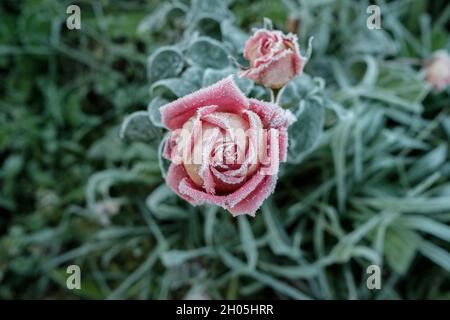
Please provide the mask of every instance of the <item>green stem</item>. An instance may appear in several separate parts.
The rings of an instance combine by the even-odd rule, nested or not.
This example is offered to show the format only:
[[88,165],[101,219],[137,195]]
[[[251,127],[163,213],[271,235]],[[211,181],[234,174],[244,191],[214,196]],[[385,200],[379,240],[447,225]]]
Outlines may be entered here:
[[286,87],[286,85],[284,86],[278,90],[275,102],[275,104],[280,105],[281,99],[282,96]]
[[281,87],[283,88],[275,89],[270,89],[271,99],[271,103],[278,104],[278,106],[281,100],[282,95],[286,86]]
[[275,90],[277,89],[269,89],[271,98],[270,97],[270,101],[271,103],[275,103],[276,99],[276,94]]

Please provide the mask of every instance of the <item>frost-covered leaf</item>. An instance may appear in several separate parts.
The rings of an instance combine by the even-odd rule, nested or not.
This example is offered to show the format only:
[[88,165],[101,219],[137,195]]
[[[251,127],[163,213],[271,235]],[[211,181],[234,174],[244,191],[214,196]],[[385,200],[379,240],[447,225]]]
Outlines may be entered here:
[[204,68],[211,68],[220,69],[224,68],[229,65],[228,53],[223,45],[219,42],[211,38],[205,37],[198,37],[190,46],[187,53],[187,58],[191,63],[195,64]]
[[422,238],[421,241],[417,241],[418,250],[426,257],[441,267],[448,272],[450,272],[450,256],[449,251],[433,243]]
[[285,87],[280,100],[280,105],[286,108],[291,108],[298,105],[298,104],[300,100],[300,95],[298,91],[296,83],[292,81]]
[[169,101],[159,96],[157,96],[153,99],[152,99],[147,108],[150,119],[155,126],[160,127],[164,127],[162,123],[161,122],[161,118],[160,107],[168,103]]
[[201,35],[210,37],[220,41],[222,36],[220,25],[221,19],[215,15],[207,14],[203,14],[196,17],[195,21],[190,24],[186,32],[190,34],[194,32],[194,31]]
[[231,13],[228,8],[228,4],[229,0],[206,0],[208,1],[200,0],[192,0],[191,5],[187,19],[188,23],[192,24],[199,16],[207,14],[210,16],[214,17],[219,21],[227,18],[231,16]]
[[133,113],[125,118],[120,131],[120,137],[125,140],[132,141],[150,142],[152,141],[160,136],[160,129],[154,126],[150,119],[147,111],[139,111]]
[[269,91],[265,88],[259,85],[254,85],[252,90],[251,91],[250,96],[254,97],[254,98],[267,101],[270,100],[270,96]]
[[430,234],[445,241],[450,242],[450,226],[439,222],[431,218],[420,216],[408,215],[399,219],[399,223],[409,228],[413,229]]
[[441,123],[442,127],[448,139],[450,140],[450,116],[444,116],[443,118],[442,116]]
[[448,150],[447,144],[442,144],[437,147],[418,160],[411,168],[408,173],[409,178],[414,181],[415,180],[422,179],[436,171],[440,169],[440,168],[445,162],[447,158]]
[[323,130],[324,118],[324,109],[323,100],[318,97],[312,97],[314,98],[303,100],[301,101],[295,113],[297,120],[289,128],[289,148],[288,153],[290,162],[297,163],[310,151],[314,148]]
[[246,216],[239,216],[238,219],[240,237],[243,248],[246,255],[249,268],[254,269],[256,265],[258,258],[258,252],[257,247],[251,227]]
[[230,75],[234,75],[234,79],[239,88],[241,89],[244,94],[248,95],[254,86],[254,82],[252,80],[244,78],[237,77],[237,70],[233,68],[227,68],[218,70],[209,68],[205,70],[202,83],[204,87],[209,86],[221,80]]
[[416,234],[413,232],[402,229],[394,228],[389,228],[386,233],[384,241],[384,252],[386,256],[387,262],[392,269],[401,274],[405,273],[408,269],[416,253],[417,248],[414,241]]
[[148,66],[148,75],[151,82],[154,82],[161,79],[171,78],[176,76],[182,71],[184,63],[182,54],[179,50],[174,47],[162,47],[157,50],[149,57]]
[[301,76],[295,77],[292,81],[288,83],[282,95],[280,102],[281,106],[288,108],[294,108],[297,106],[301,99],[306,99],[315,95],[317,95],[323,90],[324,86],[324,80],[317,77],[314,78],[304,73]]
[[214,251],[209,247],[204,247],[196,249],[183,251],[181,250],[172,250],[163,252],[161,256],[162,263],[167,267],[171,267],[176,266],[182,264],[191,259],[197,258],[203,256],[210,256],[214,254]]
[[191,83],[197,87],[197,89],[201,89],[202,85],[204,71],[203,69],[197,66],[191,66],[184,71],[181,77],[183,79]]
[[94,159],[99,160],[107,159],[111,161],[119,161],[123,158],[124,150],[124,146],[118,138],[117,136],[118,130],[112,130],[109,134],[101,139],[97,140],[89,149],[86,156],[90,159]]
[[2,169],[3,172],[5,177],[12,178],[18,174],[19,174],[22,169],[24,165],[24,157],[21,155],[17,154],[13,154],[6,158],[6,159],[3,164]]
[[189,212],[177,205],[177,197],[170,188],[166,184],[162,184],[150,194],[147,198],[146,202],[147,206],[156,217],[160,219],[173,219],[188,218]]
[[154,83],[150,88],[150,92],[153,97],[160,96],[172,100],[175,98],[184,96],[197,90],[197,87],[192,83],[188,81],[181,78],[172,78],[160,80]]
[[271,19],[266,17],[264,17],[263,20],[263,28],[267,30],[273,30],[273,23]]
[[423,111],[423,107],[422,102],[430,90],[430,86],[424,81],[419,74],[408,66],[398,65],[391,63],[379,66],[378,74],[378,78],[373,87],[362,87],[357,91],[361,96],[376,100],[390,106],[397,106],[401,109],[405,110],[409,112],[419,113]]
[[378,79],[376,84],[377,88],[381,88],[384,90],[391,92],[401,98],[413,102],[421,102],[426,96],[430,89],[429,85],[424,80],[417,72],[409,67],[395,64],[388,64],[380,66]]
[[153,11],[139,23],[137,30],[139,33],[143,33],[147,32],[161,29],[167,21],[171,15],[178,14],[185,15],[188,9],[183,3],[176,1],[170,3],[168,2],[164,3]]
[[163,154],[164,148],[169,136],[170,136],[170,132],[167,132],[161,140],[158,147],[158,163],[161,174],[164,178],[166,178],[167,172],[170,166],[171,162],[164,157]]
[[363,31],[356,35],[348,49],[351,53],[366,54],[377,54],[385,56],[390,55],[397,53],[399,49],[397,44],[387,32],[383,30],[369,30],[365,28]]
[[237,76],[235,76],[235,81],[238,86],[245,95],[249,95],[254,86],[254,82],[252,80],[245,78],[241,78]]
[[241,52],[243,51],[245,43],[247,40],[249,36],[240,29],[233,25],[231,21],[229,20],[223,20],[221,23],[220,28],[221,26],[222,39],[227,42],[228,42],[233,46],[236,51]]

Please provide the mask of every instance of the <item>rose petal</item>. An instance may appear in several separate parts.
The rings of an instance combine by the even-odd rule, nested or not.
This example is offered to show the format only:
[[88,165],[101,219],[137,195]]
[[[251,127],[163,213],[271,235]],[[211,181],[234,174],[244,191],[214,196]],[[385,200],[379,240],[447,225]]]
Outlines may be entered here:
[[184,179],[188,179],[188,177],[183,165],[177,165],[173,163],[172,163],[169,168],[167,173],[166,180],[166,184],[179,196],[193,205],[196,205],[201,204],[201,201],[188,195],[184,193],[181,193],[179,189],[180,181],[183,181]]
[[299,65],[302,66],[301,60],[291,51],[286,50],[281,54],[275,57],[268,63],[262,65],[256,69],[252,71],[257,74],[260,83],[264,84],[264,86],[272,88],[280,88],[290,81],[298,74],[296,71],[299,70]]
[[275,89],[283,87],[287,83],[302,72],[306,59],[300,53],[297,36],[291,33],[284,35],[281,31],[260,29],[251,37],[247,41],[244,50],[244,56],[249,62],[249,68],[240,72],[240,76],[252,79],[263,86]]
[[196,113],[196,110],[204,106],[214,105],[218,106],[218,111],[225,112],[229,112],[239,114],[244,109],[248,108],[248,101],[233,80],[232,76],[230,76],[208,87],[197,91],[174,101],[160,108],[162,122],[169,130],[174,130],[182,127],[184,123]]
[[295,116],[288,110],[283,109],[279,106],[275,104],[254,99],[249,99],[250,101],[249,109],[257,114],[260,118],[265,128],[288,128],[292,123],[296,121]]
[[228,185],[235,185],[239,184],[243,182],[245,178],[245,175],[239,176],[230,171],[222,172],[218,171],[216,168],[212,167],[211,170],[215,177],[221,181],[222,182]]
[[251,157],[252,162],[249,162],[255,165],[258,163],[259,159],[263,158],[266,147],[264,136],[262,129],[263,129],[263,125],[260,117],[254,112],[249,110],[245,110],[245,115],[247,116],[250,127],[251,128],[247,131],[249,140],[249,147],[247,157],[248,160]]
[[240,77],[252,78],[255,82],[262,84],[267,87],[274,88],[280,88],[290,81],[297,75],[301,73],[303,69],[306,60],[291,50],[284,50],[278,54],[274,54],[269,57],[264,57],[264,60],[258,60],[254,68],[251,68],[240,73]]
[[262,167],[259,173],[265,175],[277,175],[279,170],[279,161],[280,163],[279,156],[280,155],[279,148],[279,130],[274,128],[270,128],[267,132],[266,136],[267,142],[265,143],[271,147],[269,148],[265,148],[263,152],[263,156],[260,160]]
[[177,190],[183,195],[185,199],[196,199],[197,204],[201,204],[205,202],[224,207],[225,209],[226,196],[224,196],[209,194],[201,190],[188,178],[184,178],[178,183]]
[[260,48],[260,54],[251,64],[252,68],[256,68],[263,64],[265,64],[275,59],[289,49],[285,44],[285,37],[281,31],[272,31],[270,39],[268,43],[270,47],[269,50]]
[[279,145],[279,155],[280,161],[285,162],[287,159],[288,141],[288,137],[287,130],[285,129],[280,129],[280,133],[279,138],[280,138]]
[[253,61],[257,56],[259,54],[258,49],[260,46],[260,42],[262,39],[270,36],[270,31],[269,31],[265,29],[260,29],[256,31],[254,35],[247,40],[245,44],[243,54],[246,59],[250,61]]
[[276,175],[272,176],[264,176],[264,178],[253,191],[246,197],[241,201],[234,206],[228,209],[234,216],[238,215],[247,214],[253,216],[260,207],[264,201],[274,190],[276,185],[277,177]]
[[168,160],[172,160],[173,158],[173,151],[177,146],[178,131],[172,131],[174,132],[170,132],[168,137],[166,141],[165,142],[162,154],[164,158],[165,158]]
[[216,140],[220,133],[219,128],[214,128],[211,133],[209,139],[203,144],[202,157],[202,162],[199,173],[203,180],[203,186],[208,193],[215,194],[215,185],[213,177],[209,167],[211,164],[210,155],[214,146]]
[[209,167],[206,167],[201,173],[202,178],[204,182],[203,185],[207,193],[214,194],[216,193],[215,189],[216,185],[214,181],[214,178]]
[[294,51],[293,60],[294,72],[297,76],[298,75],[302,72],[307,59],[307,58],[302,56],[299,48],[297,35],[290,33],[285,38],[291,43],[293,47],[292,48]]
[[206,193],[198,188],[189,178],[182,179],[178,186],[177,190],[184,195],[189,199],[196,199],[199,203],[206,202],[224,207],[226,209],[233,207],[244,199],[255,190],[256,187],[267,177],[259,174],[254,174],[247,182],[231,194],[227,195],[214,195]]

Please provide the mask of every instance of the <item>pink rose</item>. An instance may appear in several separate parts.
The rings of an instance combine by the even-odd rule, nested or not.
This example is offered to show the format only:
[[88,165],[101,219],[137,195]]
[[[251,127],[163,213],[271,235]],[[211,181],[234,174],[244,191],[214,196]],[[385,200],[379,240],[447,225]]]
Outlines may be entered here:
[[260,29],[250,38],[246,42],[244,50],[244,57],[249,60],[250,66],[247,70],[242,70],[240,76],[253,79],[255,82],[269,88],[278,89],[282,87],[295,77],[301,73],[307,58],[301,56],[296,35],[289,33],[287,36],[280,31],[273,31],[264,29]]
[[229,211],[234,215],[245,214],[253,215],[263,202],[274,190],[276,183],[280,161],[285,161],[287,152],[287,127],[296,120],[292,113],[274,104],[245,97],[230,76],[209,87],[204,88],[161,107],[162,122],[170,131],[163,156],[171,161],[166,180],[167,184],[181,197],[194,205],[209,203],[221,206]]
[[450,56],[445,50],[441,50],[434,53],[432,57],[430,62],[426,65],[426,78],[429,83],[437,90],[441,90],[450,84]]

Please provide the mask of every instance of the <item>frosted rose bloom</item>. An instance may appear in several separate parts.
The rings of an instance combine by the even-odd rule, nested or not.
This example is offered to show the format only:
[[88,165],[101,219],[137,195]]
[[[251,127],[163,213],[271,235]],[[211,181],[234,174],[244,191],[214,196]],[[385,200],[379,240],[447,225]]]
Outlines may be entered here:
[[287,153],[287,127],[296,120],[292,113],[274,104],[245,97],[230,76],[209,87],[205,88],[181,98],[161,107],[162,122],[170,131],[164,150],[163,156],[172,161],[166,177],[166,182],[171,189],[181,197],[194,205],[209,203],[223,207],[234,215],[248,214],[253,216],[262,203],[275,189],[280,161],[285,161]]
[[441,90],[450,84],[450,56],[445,50],[441,50],[434,53],[432,57],[430,62],[426,65],[426,78],[429,83],[437,90]]
[[249,61],[250,65],[248,69],[241,71],[240,76],[253,79],[257,83],[269,88],[278,89],[282,87],[302,72],[306,59],[305,57],[301,56],[296,35],[290,33],[286,35],[280,31],[274,30],[259,29],[254,35],[247,40],[244,50],[244,57]]

